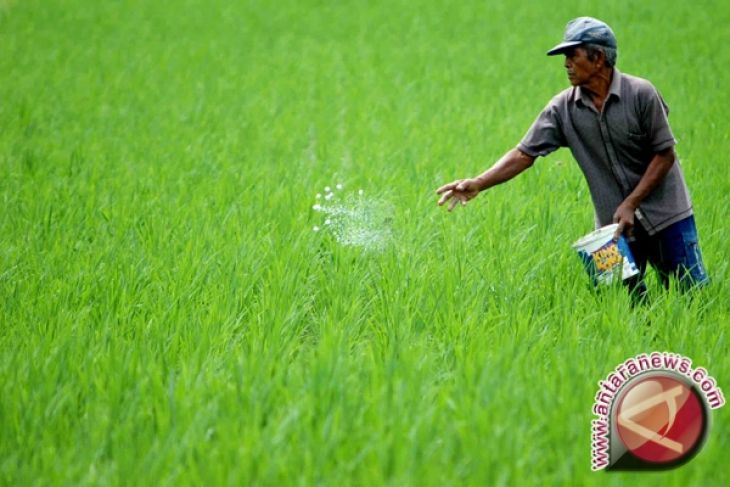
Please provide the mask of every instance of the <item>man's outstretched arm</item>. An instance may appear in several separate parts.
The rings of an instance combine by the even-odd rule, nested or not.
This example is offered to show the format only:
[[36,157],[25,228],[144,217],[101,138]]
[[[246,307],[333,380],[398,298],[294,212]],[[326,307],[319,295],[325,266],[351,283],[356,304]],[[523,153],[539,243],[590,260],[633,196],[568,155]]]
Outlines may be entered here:
[[470,200],[477,196],[480,192],[507,181],[519,174],[533,165],[535,158],[515,148],[506,153],[489,169],[479,176],[474,178],[457,180],[440,187],[436,192],[442,195],[438,202],[440,206],[452,199],[448,208],[450,212],[460,201],[463,206]]

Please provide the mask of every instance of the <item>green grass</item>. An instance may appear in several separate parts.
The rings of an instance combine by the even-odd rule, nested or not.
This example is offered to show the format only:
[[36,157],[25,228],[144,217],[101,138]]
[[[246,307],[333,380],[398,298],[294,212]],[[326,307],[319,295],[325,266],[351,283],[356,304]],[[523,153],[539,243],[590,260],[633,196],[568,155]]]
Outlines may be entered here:
[[[0,1],[0,457],[0,485],[226,484],[231,485],[606,485],[729,485],[726,463],[730,432],[727,408],[714,412],[709,441],[699,456],[678,470],[655,474],[607,474],[590,472],[590,419],[597,381],[625,358],[658,349],[680,353],[707,367],[722,387],[730,387],[727,216],[730,188],[725,172],[730,51],[724,40],[730,7],[710,1],[536,3],[411,2],[41,1]],[[449,214],[436,207],[434,189],[450,179],[478,174],[518,141],[547,100],[566,85],[560,60],[543,55],[559,38],[568,18],[592,14],[612,24],[620,41],[619,68],[654,81],[672,109],[671,120],[695,206],[703,253],[714,284],[695,299],[654,288],[650,307],[633,309],[621,289],[595,297],[569,244],[592,227],[593,216],[586,186],[568,151],[556,153],[510,184],[485,193],[464,210]],[[382,225],[392,231],[382,250],[342,245],[326,231],[311,231],[323,219],[312,208],[315,193],[339,181],[392,211]]]

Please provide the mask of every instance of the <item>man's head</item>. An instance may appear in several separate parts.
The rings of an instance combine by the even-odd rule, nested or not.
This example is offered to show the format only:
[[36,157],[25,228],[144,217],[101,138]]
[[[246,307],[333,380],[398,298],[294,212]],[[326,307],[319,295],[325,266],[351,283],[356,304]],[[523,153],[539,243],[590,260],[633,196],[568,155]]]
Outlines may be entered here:
[[590,17],[580,17],[570,21],[566,26],[562,42],[557,45],[547,52],[549,56],[568,53],[572,48],[581,47],[586,50],[590,58],[594,59],[602,53],[606,67],[611,68],[615,66],[617,58],[617,42],[614,34],[611,28],[605,23],[597,19]]

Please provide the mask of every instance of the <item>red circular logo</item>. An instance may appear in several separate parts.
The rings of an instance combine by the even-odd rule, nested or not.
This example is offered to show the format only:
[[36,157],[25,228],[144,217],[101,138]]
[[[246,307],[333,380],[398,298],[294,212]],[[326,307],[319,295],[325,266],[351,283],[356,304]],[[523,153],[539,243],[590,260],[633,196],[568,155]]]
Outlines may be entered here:
[[621,399],[616,409],[616,424],[619,435],[626,448],[635,456],[647,462],[662,464],[680,461],[697,451],[706,428],[706,416],[703,404],[696,391],[682,380],[663,375],[653,375],[627,385],[628,389]]

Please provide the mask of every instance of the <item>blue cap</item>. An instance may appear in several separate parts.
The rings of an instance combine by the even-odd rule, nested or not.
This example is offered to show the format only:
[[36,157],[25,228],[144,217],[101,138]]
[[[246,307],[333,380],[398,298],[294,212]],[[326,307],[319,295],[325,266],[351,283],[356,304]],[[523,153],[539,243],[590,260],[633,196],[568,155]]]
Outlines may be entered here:
[[548,56],[560,54],[571,47],[577,46],[583,44],[595,44],[611,48],[617,48],[617,42],[614,34],[611,28],[605,23],[597,19],[590,17],[580,17],[570,21],[566,26],[562,42],[547,52]]

